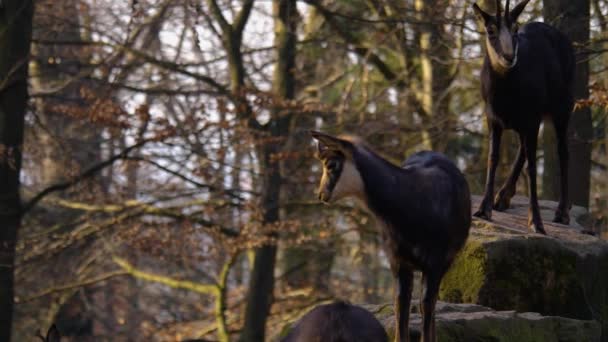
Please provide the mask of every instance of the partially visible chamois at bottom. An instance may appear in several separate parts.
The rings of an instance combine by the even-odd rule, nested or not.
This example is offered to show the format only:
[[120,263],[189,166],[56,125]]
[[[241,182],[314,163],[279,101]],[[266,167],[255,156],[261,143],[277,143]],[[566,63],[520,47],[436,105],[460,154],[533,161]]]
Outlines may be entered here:
[[458,168],[443,154],[432,152],[420,152],[413,155],[399,167],[382,158],[358,138],[345,136],[335,137],[312,130],[311,135],[317,142],[317,157],[324,165],[317,197],[327,204],[347,197],[354,198],[375,217],[380,225],[385,250],[393,274],[397,282],[395,289],[395,341],[408,341],[410,305],[413,287],[414,271],[419,269],[423,276],[424,294],[420,305],[423,319],[422,338],[425,342],[436,341],[434,312],[441,281],[468,238],[471,220],[471,199],[467,181]]
[[363,308],[342,301],[338,301],[330,304],[322,305],[316,307],[301,318],[286,337],[280,341],[284,342],[388,342],[388,337],[386,332],[383,327],[373,314]]

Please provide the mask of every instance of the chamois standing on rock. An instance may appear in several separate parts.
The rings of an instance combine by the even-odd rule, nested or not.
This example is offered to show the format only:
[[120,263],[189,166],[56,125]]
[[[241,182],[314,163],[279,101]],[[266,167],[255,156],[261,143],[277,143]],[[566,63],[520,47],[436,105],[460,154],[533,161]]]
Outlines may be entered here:
[[460,171],[451,161],[441,154],[433,152],[420,152],[413,155],[399,168],[375,153],[356,137],[336,137],[313,131],[312,136],[318,143],[317,157],[323,163],[323,172],[317,195],[321,201],[328,203],[347,197],[355,198],[376,217],[380,224],[384,247],[393,274],[398,282],[395,293],[395,303],[396,341],[409,341],[408,329],[411,297],[415,269],[422,272],[425,291],[420,305],[423,318],[423,342],[435,341],[434,311],[441,280],[468,237],[471,219],[471,204],[468,184]]
[[[485,104],[485,110],[490,136],[490,145],[485,193],[479,209],[474,215],[486,219],[491,220],[492,209],[502,211],[507,209],[516,190],[516,183],[525,161],[527,162],[530,207],[528,217],[528,225],[537,233],[546,234],[540,214],[537,196],[536,173],[536,151],[539,127],[544,116],[551,119],[556,133],[561,174],[560,183],[561,192],[558,206],[555,215],[554,222],[569,224],[568,175],[568,156],[567,137],[568,123],[574,105],[573,84],[575,64],[574,48],[568,38],[556,29],[544,23],[536,22],[529,23],[518,29],[517,20],[529,0],[524,0],[509,12],[509,1],[507,0],[504,15],[501,15],[500,0],[496,0],[496,16],[489,14],[480,9],[477,4],[472,5],[476,14],[484,24],[486,35],[485,43],[487,52],[481,74],[482,93]],[[494,178],[499,159],[499,149],[503,129],[513,129],[518,133],[520,143],[518,155],[507,180],[494,199]]]
[[383,327],[373,314],[363,308],[341,301],[334,303],[318,306],[309,312],[301,318],[292,330],[285,338],[280,341],[284,342],[388,342],[388,337]]

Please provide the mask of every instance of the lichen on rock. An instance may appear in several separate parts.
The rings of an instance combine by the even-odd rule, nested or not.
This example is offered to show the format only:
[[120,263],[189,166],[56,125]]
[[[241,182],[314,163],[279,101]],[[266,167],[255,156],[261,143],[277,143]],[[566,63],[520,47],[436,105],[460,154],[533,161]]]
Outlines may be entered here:
[[[608,341],[608,243],[595,237],[583,234],[576,224],[570,227],[550,223],[549,219],[544,217],[548,235],[544,236],[532,233],[526,229],[526,203],[515,202],[515,208],[504,213],[494,213],[493,222],[475,220],[468,241],[442,282],[439,299],[456,303],[475,303],[500,310],[530,311],[582,320],[597,320],[604,331],[601,341]],[[548,215],[552,212],[545,208],[544,212]],[[553,205],[545,200],[544,205]]]

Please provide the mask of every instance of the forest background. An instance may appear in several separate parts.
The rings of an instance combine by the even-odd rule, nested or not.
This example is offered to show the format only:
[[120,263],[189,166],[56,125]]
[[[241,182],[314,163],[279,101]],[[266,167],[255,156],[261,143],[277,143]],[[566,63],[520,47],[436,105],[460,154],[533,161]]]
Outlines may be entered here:
[[[11,317],[14,341],[28,340],[55,321],[64,335],[79,340],[174,340],[187,339],[260,341],[277,335],[284,324],[314,304],[338,297],[360,303],[389,303],[393,284],[373,219],[347,201],[332,207],[320,205],[314,193],[320,170],[308,129],[359,135],[395,164],[418,150],[430,149],[446,153],[466,175],[473,193],[483,192],[488,144],[479,80],[484,50],[470,0],[140,0],[122,1],[100,0],[0,1],[0,119],[2,264],[10,265],[15,257],[14,294],[7,285],[0,290],[1,318]],[[532,0],[520,21],[545,21],[563,30],[573,41],[577,51],[576,108],[570,127],[570,193],[573,204],[590,209],[585,225],[604,239],[608,238],[608,72],[608,0]],[[559,193],[554,130],[542,128],[538,158],[541,199],[556,200]],[[504,179],[517,152],[517,138],[510,132],[504,137],[498,179]],[[2,267],[0,281],[12,282],[12,268]],[[483,0],[478,4],[493,13],[495,1]],[[11,331],[10,320],[0,319],[0,331]],[[518,194],[527,194],[525,176],[520,178]]]

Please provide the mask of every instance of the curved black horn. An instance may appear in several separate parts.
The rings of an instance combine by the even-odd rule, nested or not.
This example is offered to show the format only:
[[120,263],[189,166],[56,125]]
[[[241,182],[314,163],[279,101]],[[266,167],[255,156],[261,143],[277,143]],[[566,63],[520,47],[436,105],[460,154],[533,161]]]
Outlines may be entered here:
[[510,15],[509,11],[510,9],[510,0],[507,0],[506,3],[505,12],[504,16],[505,14],[505,18],[508,22]]
[[516,5],[511,13],[509,13],[510,20],[514,22],[518,20],[517,19],[524,9],[527,4],[528,4],[530,0],[523,0],[517,5]]
[[501,7],[500,2],[501,2],[500,0],[496,0],[496,18],[499,19],[500,19],[501,13],[501,9],[500,9]]

